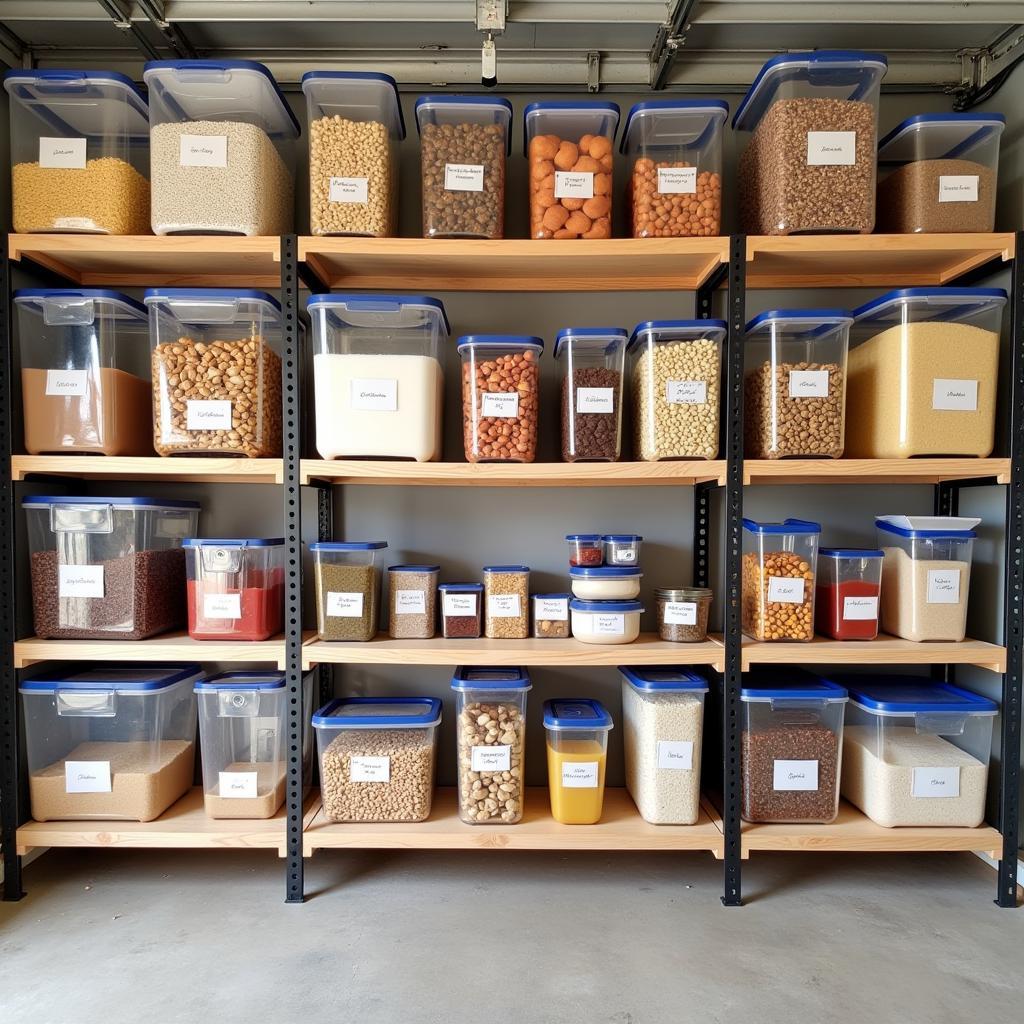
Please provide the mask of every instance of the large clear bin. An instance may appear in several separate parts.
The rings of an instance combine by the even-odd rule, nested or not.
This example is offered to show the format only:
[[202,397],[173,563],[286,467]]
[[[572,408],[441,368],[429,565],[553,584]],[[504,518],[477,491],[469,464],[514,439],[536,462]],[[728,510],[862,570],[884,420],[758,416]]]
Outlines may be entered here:
[[608,735],[613,726],[611,716],[599,701],[590,699],[555,699],[544,702],[543,719],[546,735],[547,773],[552,816],[562,824],[595,824],[600,820],[603,808],[607,757]]
[[326,541],[309,544],[309,549],[314,558],[318,638],[325,641],[369,641],[374,639],[377,629],[381,587],[378,553],[388,547],[387,542],[346,542]]
[[873,640],[877,636],[879,626],[881,579],[884,554],[881,549],[860,549],[822,548],[819,552],[815,602],[815,622],[817,631],[823,635],[839,640]]

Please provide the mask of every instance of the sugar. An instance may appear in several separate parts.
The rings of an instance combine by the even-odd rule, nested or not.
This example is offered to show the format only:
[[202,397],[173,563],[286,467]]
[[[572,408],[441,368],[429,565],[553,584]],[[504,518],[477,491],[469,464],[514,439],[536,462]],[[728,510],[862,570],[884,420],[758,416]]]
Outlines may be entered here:
[[[901,547],[883,548],[884,555],[881,597],[881,624],[884,631],[912,641],[962,641],[966,633],[966,618],[970,568],[970,562],[950,560],[914,559]],[[946,574],[959,573],[958,600],[954,603],[934,603],[929,601],[929,575],[932,571]]]
[[285,767],[283,761],[263,762],[235,762],[222,769],[225,773],[256,773],[256,785],[257,795],[253,797],[227,797],[220,795],[219,786],[204,794],[204,806],[207,816],[216,819],[240,818],[245,819],[271,818],[283,802],[285,786]]

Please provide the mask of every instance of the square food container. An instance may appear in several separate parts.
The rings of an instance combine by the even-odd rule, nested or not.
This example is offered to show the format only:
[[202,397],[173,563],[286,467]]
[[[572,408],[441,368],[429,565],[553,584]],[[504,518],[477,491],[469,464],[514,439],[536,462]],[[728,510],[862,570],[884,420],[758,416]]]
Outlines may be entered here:
[[381,569],[377,561],[378,552],[388,547],[387,542],[347,542],[325,541],[308,544],[314,558],[318,638],[327,641],[372,641],[377,632]]
[[568,534],[565,538],[570,548],[569,563],[570,567],[581,566],[596,567],[604,564],[604,554],[603,537],[599,534]]
[[643,536],[634,534],[607,534],[602,537],[606,564],[610,566],[623,567],[621,566],[634,567],[639,566],[640,558],[640,552],[643,541]]
[[882,569],[884,553],[881,549],[861,549],[821,548],[819,553],[815,600],[815,624],[818,633],[839,640],[874,640],[878,633]]
[[389,611],[389,636],[398,639],[429,639],[435,636],[439,565],[423,565],[403,564],[388,567]]
[[563,639],[570,637],[570,612],[571,594],[563,593],[532,594],[531,599],[533,614],[533,638]]
[[600,820],[603,808],[608,737],[613,725],[611,717],[599,701],[590,699],[555,699],[544,702],[543,721],[545,727],[548,782],[552,816],[562,824],[595,824]]
[[529,567],[521,565],[496,565],[483,568],[485,614],[485,637],[492,639],[526,639],[530,630],[529,589]]
[[444,638],[478,639],[482,634],[482,605],[484,588],[482,584],[471,582],[462,583],[442,583],[438,585],[441,607],[442,633]]

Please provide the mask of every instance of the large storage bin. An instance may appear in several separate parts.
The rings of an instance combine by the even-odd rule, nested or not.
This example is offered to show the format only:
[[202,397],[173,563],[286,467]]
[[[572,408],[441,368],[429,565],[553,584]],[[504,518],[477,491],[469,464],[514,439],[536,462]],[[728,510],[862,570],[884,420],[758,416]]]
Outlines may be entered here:
[[197,532],[199,502],[137,497],[96,497],[30,496],[21,500],[26,513],[35,633],[40,638],[138,640],[184,626],[186,619],[186,575],[182,539]]
[[608,734],[613,727],[612,718],[599,701],[588,699],[556,699],[544,702],[543,721],[545,728],[549,794],[553,819],[563,824],[595,824],[600,820],[603,808],[607,756]]
[[77,672],[65,669],[46,672],[20,684],[25,726],[25,745],[32,816],[39,821],[93,819],[152,821],[192,787],[196,714],[193,684],[203,676],[198,664],[106,666]]
[[328,542],[314,542],[308,547],[314,557],[317,618],[319,639],[327,641],[371,641],[377,632],[381,572],[377,559],[378,552],[388,547],[386,542]]
[[103,71],[16,69],[6,72],[3,84],[10,98],[13,227],[16,232],[80,232],[124,235],[149,233],[150,216],[149,151],[149,112],[143,94],[126,75]]

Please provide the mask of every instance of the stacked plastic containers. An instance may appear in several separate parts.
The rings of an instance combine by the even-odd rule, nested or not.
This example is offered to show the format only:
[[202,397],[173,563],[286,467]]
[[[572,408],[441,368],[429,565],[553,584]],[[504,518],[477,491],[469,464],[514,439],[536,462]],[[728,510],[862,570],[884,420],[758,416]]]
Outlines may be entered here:
[[409,459],[422,462],[440,459],[442,447],[443,375],[440,344],[447,341],[450,329],[444,307],[439,300],[425,296],[328,294],[311,296],[307,302],[313,329],[313,363],[317,449],[324,459],[355,457]]
[[377,633],[381,570],[377,559],[378,553],[389,546],[384,541],[347,542],[326,541],[309,544],[309,550],[314,556],[318,639],[328,641],[371,641]]
[[881,581],[884,553],[881,549],[822,548],[819,552],[815,600],[815,625],[818,633],[839,640],[873,640],[877,636],[879,628]]
[[543,719],[546,735],[547,770],[552,817],[562,824],[595,824],[600,820],[603,808],[607,757],[608,735],[613,726],[612,718],[599,701],[588,699],[555,699],[544,702]]
[[573,637],[585,643],[610,645],[632,643],[639,637],[643,604],[639,599],[642,571],[636,566],[576,566],[570,567],[570,581],[573,597],[569,604]]

